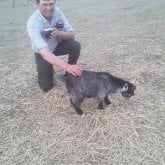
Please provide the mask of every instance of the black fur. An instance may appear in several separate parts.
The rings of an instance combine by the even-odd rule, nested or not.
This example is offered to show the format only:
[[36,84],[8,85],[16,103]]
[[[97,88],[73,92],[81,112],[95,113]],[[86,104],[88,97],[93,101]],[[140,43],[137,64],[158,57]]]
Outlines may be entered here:
[[96,97],[98,102],[98,106],[99,110],[104,108],[104,103],[108,106],[111,102],[108,97],[109,94],[119,92],[121,93],[123,97],[128,98],[129,98],[134,95],[134,91],[136,87],[134,84],[124,80],[120,78],[118,78],[106,72],[95,72],[84,70],[81,76],[79,77],[75,77],[68,73],[59,78],[64,82],[70,96],[70,100],[77,113],[80,115],[84,114],[83,113],[80,107],[82,100],[83,102],[84,97],[90,98],[91,97]]

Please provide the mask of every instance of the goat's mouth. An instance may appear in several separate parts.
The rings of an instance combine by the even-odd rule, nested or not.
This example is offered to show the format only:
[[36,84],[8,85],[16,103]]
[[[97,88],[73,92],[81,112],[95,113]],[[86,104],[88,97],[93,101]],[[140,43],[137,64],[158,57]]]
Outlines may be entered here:
[[127,100],[129,100],[129,98],[133,96],[133,94],[123,93],[121,93],[123,97]]

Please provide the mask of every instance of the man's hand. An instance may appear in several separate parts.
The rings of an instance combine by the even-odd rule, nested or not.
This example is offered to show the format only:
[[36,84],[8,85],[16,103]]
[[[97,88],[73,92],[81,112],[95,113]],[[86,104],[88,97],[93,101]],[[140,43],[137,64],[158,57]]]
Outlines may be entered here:
[[59,30],[55,28],[52,32],[50,37],[53,38],[57,38],[66,40],[70,39],[74,39],[75,34],[73,33],[75,32],[66,32]]
[[68,64],[66,68],[66,71],[71,74],[75,76],[80,76],[82,73],[82,69],[77,65],[72,65]]
[[55,28],[52,32],[50,37],[52,38],[56,38],[60,36],[60,33],[61,31]]

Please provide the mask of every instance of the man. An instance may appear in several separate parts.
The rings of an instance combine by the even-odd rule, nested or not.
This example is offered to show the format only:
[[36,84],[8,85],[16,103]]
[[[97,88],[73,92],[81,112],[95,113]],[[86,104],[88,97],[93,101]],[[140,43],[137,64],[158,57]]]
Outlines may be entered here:
[[[38,10],[34,12],[30,18],[27,23],[27,30],[32,43],[32,48],[34,52],[36,60],[38,76],[38,80],[40,88],[46,92],[53,88],[53,66],[59,67],[65,71],[75,76],[81,76],[82,69],[76,64],[79,56],[81,47],[79,43],[74,40],[74,32],[71,26],[66,18],[58,7],[55,7],[55,0],[36,0],[37,6],[38,6]],[[68,63],[65,62],[58,57],[56,57],[60,55],[64,55],[69,53]],[[49,37],[44,33],[44,29],[52,28]],[[60,23],[60,29],[56,26],[59,21]]]

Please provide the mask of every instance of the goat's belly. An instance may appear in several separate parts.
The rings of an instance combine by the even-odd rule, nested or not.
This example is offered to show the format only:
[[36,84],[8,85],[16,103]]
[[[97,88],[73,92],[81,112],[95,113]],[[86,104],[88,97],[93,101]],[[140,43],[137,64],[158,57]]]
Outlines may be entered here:
[[96,97],[98,92],[97,92],[94,90],[89,90],[85,92],[84,95],[85,97],[89,98]]
[[85,97],[89,98],[96,97],[94,95],[85,95]]

